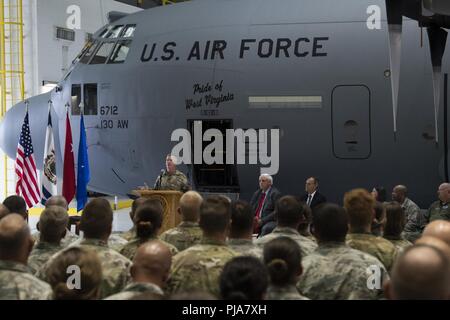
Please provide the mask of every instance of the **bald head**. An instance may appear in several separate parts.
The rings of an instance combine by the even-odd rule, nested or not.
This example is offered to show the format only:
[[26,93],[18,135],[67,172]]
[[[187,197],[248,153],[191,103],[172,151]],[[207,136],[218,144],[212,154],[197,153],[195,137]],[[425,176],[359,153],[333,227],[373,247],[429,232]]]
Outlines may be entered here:
[[57,195],[50,197],[45,203],[45,207],[47,208],[51,206],[57,206],[62,208],[66,210],[67,212],[68,208],[68,204],[64,196],[58,195]]
[[446,203],[450,202],[450,184],[448,183],[443,183],[439,186],[438,191],[438,197],[441,202]]
[[392,200],[394,201],[396,201],[402,205],[407,196],[407,187],[403,185],[398,185],[394,187],[392,193]]
[[197,192],[193,191],[189,191],[185,193],[180,199],[179,206],[179,211],[182,216],[184,221],[198,222],[199,218],[199,212],[203,199],[201,195]]
[[448,245],[450,246],[450,222],[442,220],[435,220],[427,225],[425,229],[424,228],[423,236],[428,236],[435,237],[443,241]]
[[0,220],[0,260],[7,260],[26,264],[28,257],[33,245],[33,241],[31,238],[29,229],[27,223],[20,214],[11,213]]
[[10,213],[9,209],[4,205],[0,203],[0,220],[4,217]]
[[435,237],[431,236],[422,236],[422,237],[417,240],[416,240],[415,244],[420,245],[426,245],[431,246],[441,251],[449,260],[450,262],[450,246],[448,245],[443,241]]
[[420,244],[406,249],[402,255],[398,259],[394,266],[392,273],[391,282],[387,286],[387,295],[390,299],[401,300],[430,299],[448,299],[450,292],[450,281],[449,262],[445,255],[439,250],[432,246]]
[[133,264],[130,271],[134,282],[144,282],[156,284],[160,287],[163,287],[168,277],[171,266],[172,259],[172,255],[169,248],[162,242],[158,240],[153,240],[144,243],[139,247],[133,260]]

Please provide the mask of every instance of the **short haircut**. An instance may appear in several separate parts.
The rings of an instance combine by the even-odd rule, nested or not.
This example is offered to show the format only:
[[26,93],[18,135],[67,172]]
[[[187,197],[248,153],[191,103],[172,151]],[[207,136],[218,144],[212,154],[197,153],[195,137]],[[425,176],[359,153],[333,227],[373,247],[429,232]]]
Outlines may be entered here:
[[400,204],[396,202],[389,202],[386,206],[386,223],[384,229],[384,236],[400,236],[404,228],[406,220],[404,211]]
[[113,219],[113,212],[110,203],[105,199],[97,198],[90,201],[85,207],[81,216],[80,223],[80,228],[84,233],[85,237],[88,238],[98,239],[110,233],[111,231]]
[[[46,272],[46,280],[52,286],[54,300],[94,300],[100,298],[100,289],[102,281],[102,268],[101,263],[95,251],[81,247],[71,247],[60,252],[51,262]],[[68,268],[75,266],[80,269],[80,287],[69,288],[70,278],[74,271]]]
[[147,199],[143,197],[140,197],[136,199],[132,202],[131,213],[131,217],[134,219],[135,214],[138,207],[142,205]]
[[241,256],[232,259],[226,263],[220,277],[220,289],[221,295],[224,300],[261,300],[266,292],[268,285],[268,273],[263,263],[258,258],[250,256]]
[[344,207],[347,211],[349,217],[350,225],[354,228],[363,228],[372,223],[373,217],[373,212],[375,201],[368,191],[364,189],[354,189],[344,194]]
[[265,244],[263,251],[264,262],[267,268],[270,277],[271,283],[277,286],[284,286],[290,284],[295,284],[298,271],[300,270],[302,257],[300,248],[296,242],[290,238],[286,237],[278,237]]
[[181,214],[183,215],[184,219],[191,220],[198,220],[200,206],[203,200],[202,196],[197,192],[195,191],[188,191],[182,195],[179,202],[180,210]]
[[225,232],[230,223],[231,214],[230,209],[230,204],[224,197],[218,196],[210,196],[203,201],[200,207],[200,216],[199,225],[203,232],[208,233],[220,233]]
[[300,223],[304,218],[303,211],[303,207],[295,197],[291,196],[282,196],[276,203],[275,209],[278,225],[283,226],[296,227],[296,225]]
[[348,231],[348,216],[345,210],[341,207],[335,204],[327,203],[329,204],[324,204],[316,209],[313,216],[314,233],[318,237],[320,241],[325,241],[344,242]]
[[169,158],[170,158],[175,165],[179,164],[178,163],[178,160],[176,156],[169,154],[166,155],[166,159]]
[[240,234],[250,231],[248,230],[253,230],[254,218],[254,214],[251,207],[246,201],[239,200],[232,203],[231,208],[231,233],[236,234]]
[[[407,248],[404,251],[396,261],[391,274],[391,284],[396,298],[401,300],[426,299],[447,299],[450,292],[450,276],[449,269],[450,267],[448,259],[440,250],[432,246],[422,244],[418,244]],[[423,257],[426,251],[428,251],[428,257]]]
[[63,208],[67,210],[68,209],[68,205],[67,201],[64,196],[60,195],[55,195],[57,196],[51,196],[45,203],[45,207],[54,206],[58,206]]
[[3,202],[3,203],[8,209],[11,213],[15,213],[19,214],[24,217],[25,220],[28,215],[27,210],[27,206],[25,201],[21,196],[15,195],[14,195],[7,197]]
[[270,182],[272,185],[273,183],[273,177],[270,175],[266,173],[264,173],[260,175],[259,178],[260,179],[263,177],[267,178]]
[[28,226],[21,215],[13,213],[6,216],[0,220],[0,259],[8,259],[13,258],[17,255],[28,240],[30,236],[30,231]]
[[137,237],[142,239],[146,238],[155,237],[162,225],[163,217],[163,208],[159,200],[155,199],[148,199],[137,209],[134,218],[134,222],[136,226],[136,233]]
[[66,210],[59,206],[50,206],[43,210],[40,216],[39,222],[39,226],[40,236],[41,240],[52,242],[56,242],[60,240],[63,236],[67,228],[69,220],[69,217]]
[[317,177],[313,176],[310,177],[306,180],[311,179],[313,179],[314,182],[317,186],[319,183],[319,179]]

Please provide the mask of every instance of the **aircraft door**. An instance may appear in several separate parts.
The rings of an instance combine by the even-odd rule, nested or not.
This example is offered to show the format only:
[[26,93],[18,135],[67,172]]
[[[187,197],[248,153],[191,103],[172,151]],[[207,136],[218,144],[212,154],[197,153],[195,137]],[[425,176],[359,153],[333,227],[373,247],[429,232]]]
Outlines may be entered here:
[[366,159],[370,157],[371,151],[371,129],[370,106],[370,92],[369,88],[363,85],[341,85],[335,87],[332,92],[332,109],[331,113],[332,119],[332,129],[333,151],[336,158],[343,159]]
[[[192,169],[193,177],[192,181],[197,191],[202,192],[214,192],[237,193],[240,191],[236,165],[225,163],[226,155],[226,150],[215,151],[223,155],[223,164],[216,164],[218,163],[207,165],[203,160],[201,164],[193,164]],[[207,129],[216,129],[220,131],[222,135],[222,140],[226,142],[226,129],[233,129],[233,121],[230,119],[215,119],[213,120],[188,120],[188,127],[192,137],[194,137],[194,124],[196,123],[201,123],[202,131],[202,137]],[[209,142],[203,141],[201,150],[211,143]],[[192,150],[195,150],[194,145],[194,138],[192,140]]]

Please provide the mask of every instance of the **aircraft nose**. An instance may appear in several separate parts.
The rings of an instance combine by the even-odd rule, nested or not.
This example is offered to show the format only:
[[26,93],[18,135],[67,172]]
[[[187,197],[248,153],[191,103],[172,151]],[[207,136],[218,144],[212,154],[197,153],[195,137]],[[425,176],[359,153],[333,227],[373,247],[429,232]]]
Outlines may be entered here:
[[[35,158],[38,159],[42,158],[45,141],[45,133],[48,120],[48,101],[51,95],[47,93],[28,99],[30,133],[32,140]],[[15,159],[16,155],[17,147],[20,136],[21,129],[23,124],[26,111],[25,102],[23,101],[10,108],[0,123],[0,147],[10,158]],[[38,167],[40,167],[40,161],[37,162]]]

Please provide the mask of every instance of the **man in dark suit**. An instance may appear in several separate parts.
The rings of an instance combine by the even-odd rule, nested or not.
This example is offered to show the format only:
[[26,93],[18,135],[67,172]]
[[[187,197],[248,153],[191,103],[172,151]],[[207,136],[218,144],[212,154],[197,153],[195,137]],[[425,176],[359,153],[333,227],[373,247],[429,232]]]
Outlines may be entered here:
[[252,197],[250,204],[255,215],[255,224],[258,230],[254,232],[259,232],[259,237],[269,233],[274,229],[276,225],[275,212],[275,204],[277,200],[281,197],[281,193],[273,186],[273,179],[270,175],[266,174],[262,174],[259,178],[259,183],[260,189],[255,192]]
[[306,203],[311,209],[313,209],[320,204],[324,203],[327,201],[325,196],[324,196],[318,192],[318,188],[319,184],[318,179],[315,177],[311,177],[306,180],[305,191],[306,191],[300,198],[301,201]]

